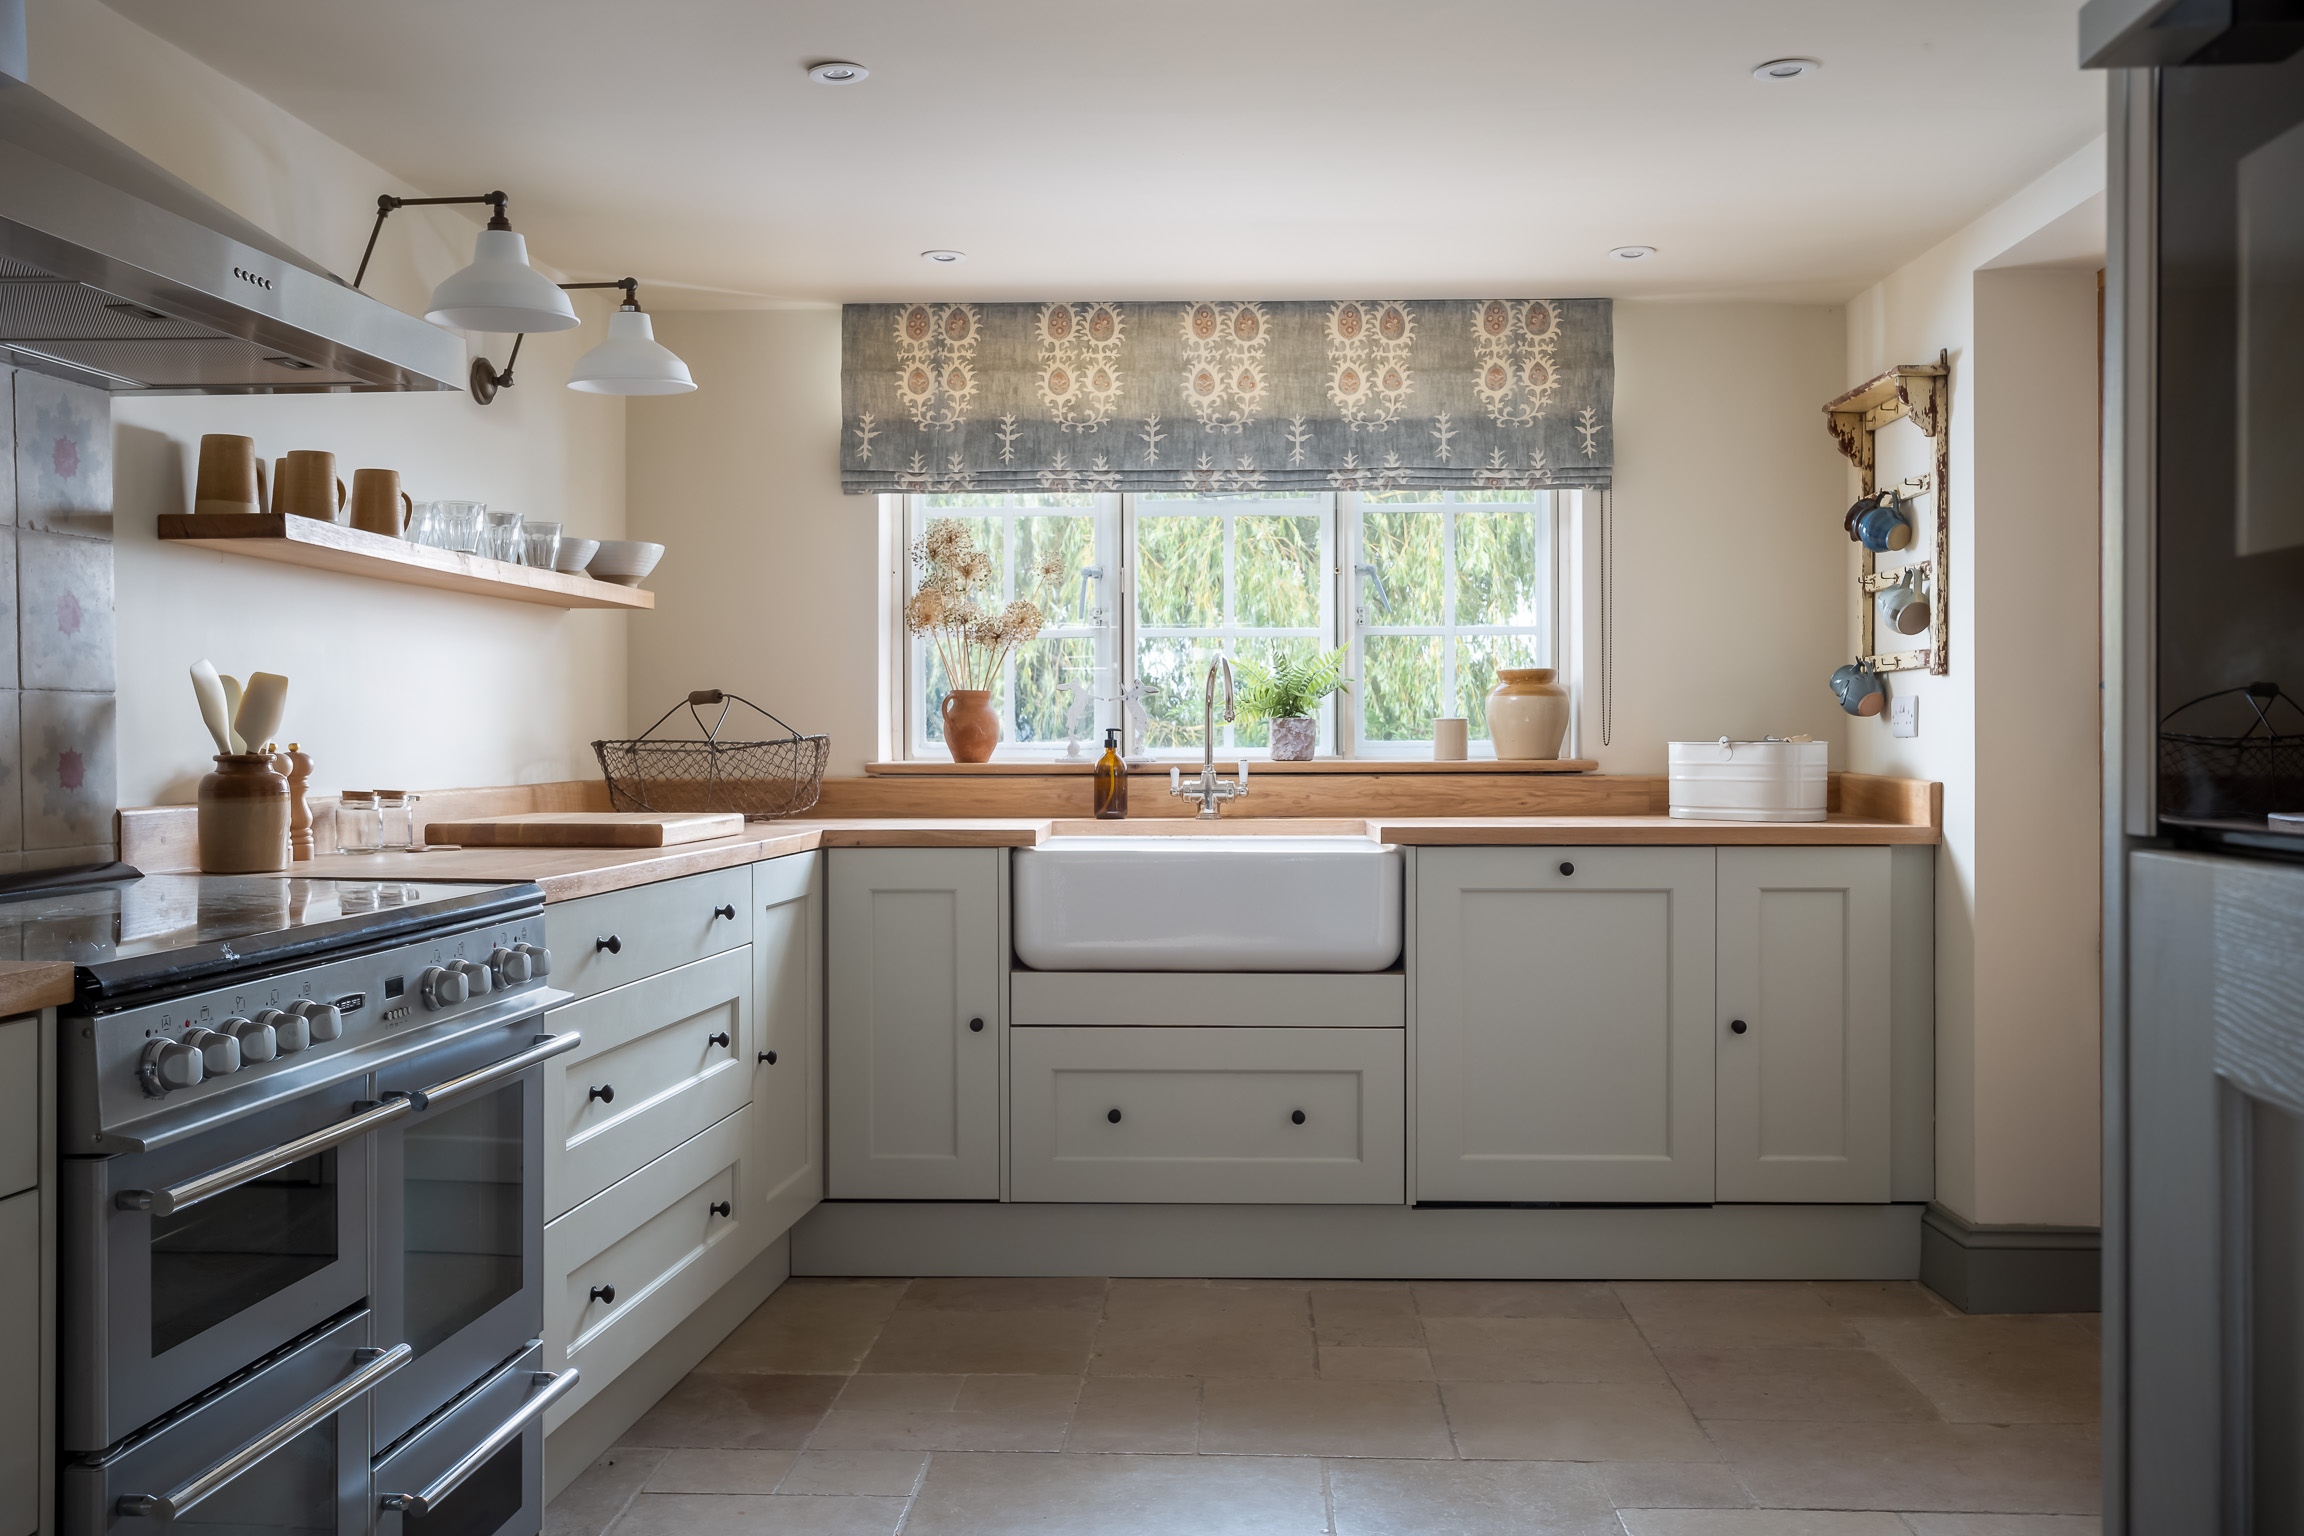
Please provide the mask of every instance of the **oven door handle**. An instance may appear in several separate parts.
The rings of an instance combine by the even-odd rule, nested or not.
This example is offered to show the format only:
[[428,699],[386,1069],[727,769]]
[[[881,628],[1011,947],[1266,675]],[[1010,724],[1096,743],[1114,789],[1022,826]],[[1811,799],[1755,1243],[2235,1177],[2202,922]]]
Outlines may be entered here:
[[168,1216],[261,1177],[344,1144],[419,1108],[410,1095],[390,1092],[382,1101],[344,1120],[177,1185],[156,1191],[137,1189],[119,1191],[114,1202],[121,1209]]
[[521,1434],[555,1402],[578,1384],[579,1372],[573,1367],[556,1373],[538,1372],[531,1373],[532,1392],[520,1409],[502,1423],[482,1441],[418,1493],[385,1493],[379,1500],[383,1508],[402,1512],[404,1516],[421,1517],[429,1514],[483,1464]]
[[541,1062],[575,1048],[583,1042],[579,1031],[569,1030],[561,1033],[536,1036],[528,1048],[510,1057],[407,1095],[407,1099],[413,1109],[423,1111],[444,1100],[497,1083],[514,1076]]
[[141,1517],[165,1524],[177,1519],[290,1442],[357,1399],[412,1358],[413,1348],[404,1341],[388,1350],[360,1349],[354,1355],[363,1362],[358,1369],[234,1452],[165,1495],[126,1495],[117,1500],[116,1509],[122,1517]]

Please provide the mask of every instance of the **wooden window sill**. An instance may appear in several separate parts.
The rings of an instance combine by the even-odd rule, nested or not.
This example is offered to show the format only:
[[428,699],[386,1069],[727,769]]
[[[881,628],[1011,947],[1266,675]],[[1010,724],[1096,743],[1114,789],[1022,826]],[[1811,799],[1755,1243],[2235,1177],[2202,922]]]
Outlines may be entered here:
[[[1425,759],[1323,758],[1309,761],[1248,760],[1251,780],[1265,775],[1314,774],[1374,776],[1448,774],[1584,774],[1598,769],[1597,760],[1579,759],[1508,761],[1481,759],[1448,762]],[[1060,776],[1091,773],[1096,758],[1085,756],[1079,759],[1014,760],[967,764],[929,759],[866,763],[867,776]],[[1197,773],[1200,760],[1164,759],[1150,764],[1130,764],[1130,775],[1166,777],[1171,766]],[[1238,758],[1220,754],[1217,759],[1219,769],[1236,770]]]

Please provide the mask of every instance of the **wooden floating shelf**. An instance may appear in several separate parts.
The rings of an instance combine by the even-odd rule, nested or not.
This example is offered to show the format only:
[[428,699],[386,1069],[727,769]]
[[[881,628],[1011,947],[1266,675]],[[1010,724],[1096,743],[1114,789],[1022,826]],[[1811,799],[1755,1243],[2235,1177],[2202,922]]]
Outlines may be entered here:
[[158,520],[158,536],[164,541],[340,573],[562,608],[653,609],[653,593],[583,576],[512,565],[475,555],[428,547],[342,525],[288,514],[162,514]]
[[[1342,759],[1324,758],[1307,761],[1250,760],[1251,776],[1304,774],[1329,775],[1440,774],[1579,774],[1597,769],[1597,759],[1523,760],[1478,759],[1454,761],[1377,758]],[[867,763],[868,776],[1012,777],[1087,774],[1093,770],[1095,759],[1018,760],[973,764],[920,760]],[[1148,764],[1129,764],[1131,775],[1166,777],[1171,765],[1197,773],[1198,761],[1163,760]],[[1221,752],[1216,758],[1219,769],[1236,767],[1237,755]]]

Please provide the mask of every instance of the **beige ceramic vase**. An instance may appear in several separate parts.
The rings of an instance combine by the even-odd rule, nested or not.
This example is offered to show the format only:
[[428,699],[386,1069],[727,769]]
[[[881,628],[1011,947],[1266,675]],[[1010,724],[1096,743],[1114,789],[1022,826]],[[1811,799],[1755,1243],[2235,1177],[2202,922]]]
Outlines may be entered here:
[[990,761],[999,740],[999,718],[992,704],[990,690],[954,690],[946,695],[941,706],[943,733],[954,762],[978,763]]
[[1556,760],[1568,725],[1570,697],[1568,689],[1555,681],[1556,671],[1551,668],[1503,668],[1497,673],[1501,681],[1487,694],[1487,723],[1498,760]]
[[260,753],[215,755],[217,771],[203,777],[198,788],[196,831],[200,870],[205,873],[249,873],[285,870],[290,862],[290,788],[288,779],[274,769],[272,758]]

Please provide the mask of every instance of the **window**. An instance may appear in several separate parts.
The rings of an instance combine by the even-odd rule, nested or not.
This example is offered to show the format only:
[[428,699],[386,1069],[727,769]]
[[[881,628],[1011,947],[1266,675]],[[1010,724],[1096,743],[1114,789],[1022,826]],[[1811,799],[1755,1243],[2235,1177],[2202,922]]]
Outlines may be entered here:
[[[1078,737],[1092,747],[1105,727],[1126,724],[1123,694],[1136,692],[1150,729],[1126,735],[1130,752],[1183,758],[1200,752],[1206,668],[1219,649],[1236,660],[1349,646],[1355,687],[1323,708],[1318,739],[1321,754],[1417,756],[1428,752],[1435,715],[1466,715],[1477,756],[1486,749],[1485,696],[1500,666],[1556,666],[1558,509],[1566,497],[1551,492],[1471,490],[1197,495],[916,495],[900,498],[906,547],[935,519],[960,518],[995,561],[1003,600],[1032,595],[1032,572],[1051,548],[1073,575],[1037,595],[1049,617],[1040,637],[1015,651],[995,686],[1003,759],[1062,756],[1069,710],[1078,705]],[[903,733],[911,756],[944,756],[939,710],[948,685],[942,664],[921,637],[901,636]],[[1217,748],[1255,752],[1269,743],[1267,725],[1217,722]],[[906,562],[901,591],[908,596],[914,573]]]

